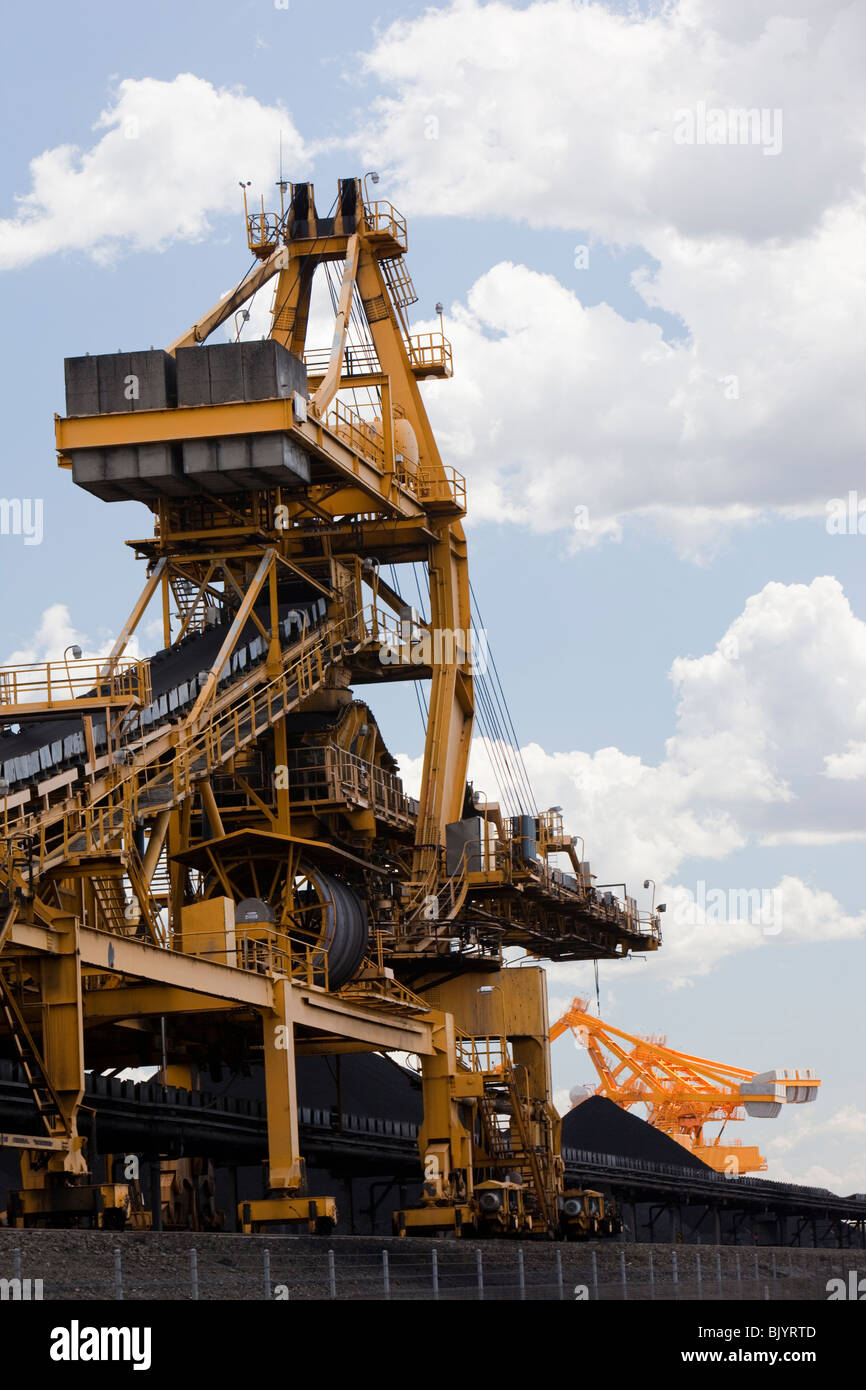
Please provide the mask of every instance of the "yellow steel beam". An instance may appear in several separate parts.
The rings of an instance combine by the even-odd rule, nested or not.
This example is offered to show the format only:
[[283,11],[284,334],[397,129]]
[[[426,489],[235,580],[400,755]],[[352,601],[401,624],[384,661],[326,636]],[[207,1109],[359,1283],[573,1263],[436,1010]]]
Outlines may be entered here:
[[141,877],[145,885],[149,886],[157,866],[167,835],[170,817],[170,811],[163,811],[158,814],[151,826],[150,834],[141,865]]
[[389,509],[406,516],[423,516],[423,506],[401,490],[392,495],[386,471],[339,440],[321,420],[294,421],[292,401],[287,398],[261,401],[195,406],[69,418],[55,417],[56,445],[61,456],[77,449],[103,449],[111,447],[261,433],[288,433],[306,449],[371,496],[383,500]]
[[[97,991],[87,995],[85,1008],[88,1017],[119,1017],[136,1012],[173,1012],[180,991],[213,999],[217,1008],[251,1007],[260,1010],[272,1009],[274,982],[268,977],[130,939],[82,928],[79,935],[82,967],[91,967],[107,973],[144,980],[154,988]],[[433,1052],[432,1029],[428,1020],[394,1015],[346,1001],[315,986],[292,983],[286,1007],[293,1022],[321,1033],[330,1033],[380,1049],[406,1051],[425,1055]],[[28,946],[52,952],[58,934],[31,928],[23,933],[20,923],[12,928],[12,938],[26,934]],[[137,1010],[128,1008],[134,997],[140,1002]]]
[[186,721],[188,727],[193,729],[215,693],[218,683],[226,664],[230,657],[251,614],[253,607],[275,558],[275,551],[269,548],[262,557],[255,574],[238,608],[231,626],[209,671],[205,682]]
[[193,956],[165,949],[140,941],[82,928],[80,934],[81,964],[109,973],[131,977],[212,996],[241,1005],[264,1009],[272,1007],[273,989],[272,982],[268,977]]
[[155,591],[162,579],[166,568],[166,559],[160,558],[152,570],[142,591],[137,600],[129,617],[119,633],[105,662],[105,670],[110,671],[122,655],[140,620],[147,608]]
[[74,918],[66,923],[67,929],[59,933],[59,949],[41,961],[42,1027],[45,1073],[60,1103],[64,1120],[71,1138],[76,1136],[76,1114],[85,1090],[81,963],[77,948],[78,929]]
[[53,1137],[44,1134],[38,1135],[25,1135],[0,1132],[0,1148],[11,1148],[29,1150],[46,1150],[54,1152],[65,1152],[68,1146],[68,1138],[59,1136]]
[[87,1022],[144,1018],[163,1014],[213,1012],[238,1010],[237,1001],[170,986],[148,984],[87,991],[84,996],[84,1015]]
[[288,251],[284,246],[275,250],[270,257],[250,272],[232,293],[219,301],[188,330],[174,341],[167,350],[170,355],[174,356],[178,348],[192,346],[202,342],[223,322],[227,319],[257,291],[263,284],[288,265]]
[[263,1016],[263,1044],[265,1067],[266,1105],[268,1128],[268,1172],[270,1188],[279,1191],[298,1192],[303,1181],[303,1162],[300,1156],[297,1084],[294,1047],[293,993],[287,979],[275,981],[273,1010]]
[[315,987],[295,984],[287,1004],[293,1021],[315,1030],[367,1043],[378,1049],[404,1051],[427,1055],[433,1054],[433,1028],[427,1018],[402,1017],[352,1003]]

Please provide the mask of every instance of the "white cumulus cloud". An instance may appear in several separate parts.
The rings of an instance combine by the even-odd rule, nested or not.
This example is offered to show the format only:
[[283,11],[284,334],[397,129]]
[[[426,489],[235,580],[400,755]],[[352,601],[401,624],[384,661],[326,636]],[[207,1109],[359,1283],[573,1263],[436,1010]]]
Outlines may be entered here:
[[[710,653],[675,659],[670,674],[676,698],[675,727],[658,765],[616,748],[551,750],[533,741],[521,750],[539,807],[562,806],[569,831],[583,838],[579,847],[601,882],[627,881],[632,892],[649,876],[657,882],[657,901],[667,900],[663,950],[644,967],[675,984],[687,983],[733,953],[804,942],[856,939],[866,934],[866,911],[851,914],[830,892],[789,873],[757,886],[729,884],[724,860],[747,845],[845,843],[862,836],[862,804],[856,788],[824,775],[829,750],[844,746],[866,727],[866,624],[854,614],[838,580],[821,576],[808,585],[771,583],[750,599]],[[497,766],[485,739],[474,740],[469,774],[493,801],[497,793]],[[559,984],[586,989],[590,976],[582,965],[553,967]],[[689,860],[714,861],[720,865],[713,885],[688,880]],[[422,760],[399,759],[409,790],[417,791]]]
[[105,261],[123,251],[159,250],[177,240],[196,241],[206,234],[212,217],[240,209],[239,180],[253,180],[253,192],[271,183],[281,133],[285,160],[300,163],[306,147],[287,112],[280,107],[266,106],[239,89],[217,88],[202,78],[186,72],[167,82],[151,78],[122,80],[95,125],[96,141],[86,150],[67,143],[42,152],[31,161],[31,189],[18,197],[15,215],[0,221],[0,269],[13,269],[63,250],[80,250]]

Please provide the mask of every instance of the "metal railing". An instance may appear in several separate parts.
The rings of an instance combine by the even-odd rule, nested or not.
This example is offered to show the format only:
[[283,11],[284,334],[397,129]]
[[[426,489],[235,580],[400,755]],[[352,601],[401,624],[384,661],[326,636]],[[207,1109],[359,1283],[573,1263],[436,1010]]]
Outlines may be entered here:
[[[352,345],[347,343],[343,355],[342,376],[364,375],[378,372],[380,368],[375,348],[372,344]],[[304,362],[310,376],[323,376],[330,362],[331,350],[329,348],[307,350],[304,355]]]
[[399,244],[405,252],[407,245],[407,221],[400,215],[389,201],[378,200],[365,205],[365,218],[369,233],[378,236],[387,236]]
[[456,1029],[456,1050],[458,1061],[470,1071],[493,1074],[499,1073],[505,1074],[512,1065],[512,1058],[507,1039],[498,1035],[472,1036],[460,1029]]
[[445,465],[442,470],[444,477],[427,470],[418,470],[414,473],[404,472],[398,476],[398,480],[409,490],[415,493],[420,501],[425,504],[452,503],[465,512],[466,505],[466,488],[465,477],[450,465]]
[[444,867],[444,851],[436,847],[428,846],[433,856],[428,868],[422,879],[411,886],[409,900],[406,910],[406,918],[409,925],[435,933],[436,922],[446,922],[455,916],[465,899],[469,883],[465,852],[456,870],[440,883]]
[[287,765],[290,775],[289,790],[292,801],[301,801],[316,805],[324,803],[344,803],[372,809],[385,819],[413,825],[417,815],[417,803],[404,793],[400,778],[380,767],[334,744],[288,750]]
[[282,238],[284,227],[280,216],[276,213],[269,213],[259,212],[247,215],[247,236],[249,248],[254,254],[259,255],[264,251],[269,251],[276,248]]
[[371,460],[382,469],[385,461],[384,439],[381,432],[338,398],[325,415],[324,423],[328,429],[351,448],[354,452]]
[[151,697],[150,663],[145,660],[120,659],[112,662],[103,657],[67,661],[63,660],[11,666],[0,668],[0,716],[8,715],[17,708],[39,703],[49,709],[83,706],[146,705]]
[[195,731],[182,724],[177,744],[151,763],[141,764],[141,754],[148,755],[148,746],[132,754],[131,766],[116,768],[99,804],[84,803],[80,795],[72,805],[54,808],[47,814],[25,816],[13,825],[4,801],[4,833],[27,841],[29,861],[38,872],[75,854],[91,852],[130,843],[135,826],[159,811],[173,807],[192,792],[195,785],[274,724],[276,720],[319,687],[328,668],[343,658],[348,648],[355,650],[370,642],[396,636],[399,626],[394,618],[371,605],[312,634],[273,680],[236,700],[219,714],[210,713]]
[[[420,334],[403,334],[403,343],[413,371],[438,371],[447,376],[453,375],[453,354],[450,341],[439,331]],[[374,344],[347,345],[343,353],[342,375],[349,377],[377,373],[382,371]],[[327,348],[313,348],[304,353],[304,362],[311,377],[324,375],[330,362],[331,350]]]
[[[175,941],[172,949],[220,964],[225,964],[256,974],[285,976],[296,982],[328,988],[328,967],[327,952],[317,945],[267,923],[252,924],[238,924],[219,941],[215,929],[191,932],[182,929],[179,935],[182,945]],[[197,939],[204,943],[200,948],[195,945]]]
[[417,371],[426,370],[432,371],[440,369],[445,376],[453,375],[453,356],[451,344],[440,330],[423,334],[413,335],[404,340],[412,369]]

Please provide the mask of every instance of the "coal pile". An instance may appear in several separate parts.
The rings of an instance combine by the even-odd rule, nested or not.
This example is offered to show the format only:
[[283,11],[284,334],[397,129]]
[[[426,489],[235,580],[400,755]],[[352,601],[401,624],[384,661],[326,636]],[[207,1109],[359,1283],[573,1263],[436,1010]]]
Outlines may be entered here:
[[409,1071],[390,1060],[377,1054],[346,1054],[340,1057],[324,1055],[298,1058],[297,1071],[299,1105],[313,1108],[336,1108],[341,1098],[343,1113],[421,1123],[423,1112],[420,1080]]
[[562,1148],[592,1151],[621,1158],[668,1164],[708,1172],[709,1167],[668,1136],[604,1097],[592,1096],[570,1111],[562,1120]]

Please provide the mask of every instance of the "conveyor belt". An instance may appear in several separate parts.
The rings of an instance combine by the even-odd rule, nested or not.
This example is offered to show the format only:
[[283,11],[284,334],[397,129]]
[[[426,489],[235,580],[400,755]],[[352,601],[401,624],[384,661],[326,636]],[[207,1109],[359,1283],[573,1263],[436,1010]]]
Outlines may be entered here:
[[[267,1144],[263,1101],[256,1098],[192,1092],[151,1082],[135,1083],[90,1074],[84,1104],[95,1113],[101,1149],[116,1146],[144,1152],[158,1151],[210,1156],[215,1162],[256,1161],[265,1155]],[[824,1189],[750,1177],[731,1179],[721,1174],[607,1154],[563,1148],[567,1186],[599,1186],[638,1201],[705,1202],[759,1213],[771,1209],[808,1218],[866,1221],[866,1196],[841,1196]],[[418,1171],[417,1123],[380,1114],[342,1114],[338,1123],[332,1109],[303,1105],[297,1108],[304,1150],[322,1164],[363,1165],[388,1157],[389,1170],[411,1179]],[[0,1129],[33,1133],[36,1114],[21,1070],[15,1063],[0,1060]]]
[[[228,624],[219,624],[151,657],[150,663],[153,700],[148,706],[124,720],[123,741],[151,732],[154,728],[178,718],[193,705],[201,685],[200,674],[208,672],[229,630]],[[85,738],[82,719],[42,720],[22,724],[19,732],[0,740],[0,772],[11,790],[20,790],[75,766],[83,769],[86,757]],[[327,611],[324,597],[308,597],[303,600],[285,601],[279,605],[281,646],[291,646],[301,638],[302,632],[319,626]],[[267,656],[265,640],[252,619],[245,627],[219,686],[222,690]],[[97,754],[106,747],[105,717],[93,717],[93,740]],[[258,616],[267,620],[266,608]]]

